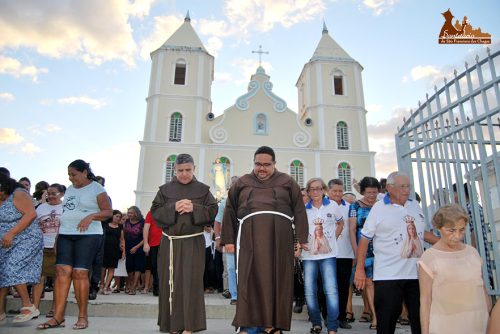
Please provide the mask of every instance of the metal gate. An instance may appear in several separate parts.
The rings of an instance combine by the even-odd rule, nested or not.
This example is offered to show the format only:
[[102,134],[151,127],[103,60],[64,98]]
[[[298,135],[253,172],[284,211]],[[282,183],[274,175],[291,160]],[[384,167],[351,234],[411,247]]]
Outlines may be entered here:
[[445,78],[443,88],[434,87],[435,93],[431,96],[427,95],[424,103],[418,102],[418,109],[410,112],[409,118],[404,120],[395,137],[399,170],[407,173],[410,177],[415,191],[420,194],[422,208],[429,223],[434,212],[443,204],[458,202],[469,211],[473,233],[467,230],[466,242],[471,243],[473,239],[484,262],[483,271],[484,282],[490,295],[500,295],[500,257],[498,241],[500,233],[500,112],[500,103],[499,78],[494,65],[500,66],[500,50],[493,53],[487,48],[487,55],[482,60],[476,55],[476,63],[472,66],[465,63],[465,71],[459,74],[455,70],[453,78],[448,82]]

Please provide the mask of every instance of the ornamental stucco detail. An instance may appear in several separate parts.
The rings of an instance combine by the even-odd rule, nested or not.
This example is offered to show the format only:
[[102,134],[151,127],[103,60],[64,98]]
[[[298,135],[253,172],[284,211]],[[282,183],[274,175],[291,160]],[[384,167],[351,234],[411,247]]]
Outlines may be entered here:
[[[256,95],[261,88],[267,97],[268,96],[273,102],[273,109],[277,112],[284,112],[287,108],[287,103],[281,98],[276,95],[272,92],[273,84],[269,81],[265,81],[261,83],[255,80],[251,80],[248,86],[248,92],[237,99],[235,106],[240,110],[244,111],[248,110],[250,104],[249,101],[252,97]],[[263,74],[258,71],[257,72],[259,74]],[[268,76],[264,74],[266,77]]]

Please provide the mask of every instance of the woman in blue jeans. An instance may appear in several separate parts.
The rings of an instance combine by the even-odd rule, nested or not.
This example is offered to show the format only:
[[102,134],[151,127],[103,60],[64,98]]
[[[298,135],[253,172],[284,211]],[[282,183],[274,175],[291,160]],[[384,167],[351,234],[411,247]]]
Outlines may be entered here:
[[336,240],[341,234],[344,224],[341,212],[337,204],[329,199],[326,195],[327,187],[324,181],[318,177],[308,180],[306,188],[310,200],[306,205],[306,209],[309,226],[309,234],[307,247],[303,247],[302,256],[304,270],[305,296],[310,320],[312,324],[310,334],[321,333],[322,329],[320,312],[317,295],[318,285],[318,275],[321,275],[321,279],[326,299],[327,311],[327,318],[326,323],[329,334],[335,334],[337,330],[338,326],[337,320],[339,311],[338,292],[336,277],[336,259],[337,249]]

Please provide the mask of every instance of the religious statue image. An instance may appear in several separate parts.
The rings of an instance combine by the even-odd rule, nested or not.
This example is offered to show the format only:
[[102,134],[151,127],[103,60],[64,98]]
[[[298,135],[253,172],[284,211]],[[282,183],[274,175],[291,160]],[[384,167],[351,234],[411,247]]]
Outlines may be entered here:
[[[332,250],[330,246],[328,241],[323,232],[323,226],[322,222],[318,222],[322,221],[322,219],[317,219],[314,222],[315,226],[314,233],[311,240],[312,244],[311,251],[310,249],[311,254],[315,255],[322,254],[327,254],[331,252]],[[317,223],[316,221],[318,220],[319,220]]]
[[214,188],[217,200],[226,197],[227,192],[226,187],[226,180],[227,168],[225,163],[222,163],[218,157],[212,165],[212,175],[214,179]]
[[406,228],[406,238],[403,243],[401,253],[401,258],[419,258],[423,254],[423,250],[422,243],[420,239],[417,234],[417,230],[414,222],[414,218],[410,216],[405,216]]

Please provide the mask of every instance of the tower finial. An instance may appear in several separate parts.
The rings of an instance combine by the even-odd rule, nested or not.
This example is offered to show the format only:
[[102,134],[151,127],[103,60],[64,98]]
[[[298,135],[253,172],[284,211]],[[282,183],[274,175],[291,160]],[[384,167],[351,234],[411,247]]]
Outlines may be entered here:
[[323,20],[323,27],[322,34],[328,34],[328,30],[324,19]]
[[189,9],[186,14],[186,16],[184,21],[186,22],[190,22],[191,21],[189,11]]

